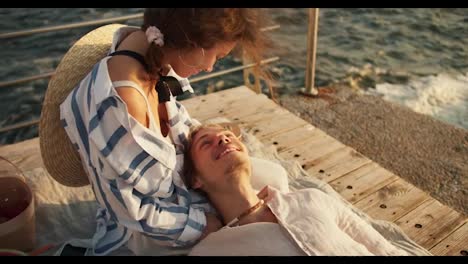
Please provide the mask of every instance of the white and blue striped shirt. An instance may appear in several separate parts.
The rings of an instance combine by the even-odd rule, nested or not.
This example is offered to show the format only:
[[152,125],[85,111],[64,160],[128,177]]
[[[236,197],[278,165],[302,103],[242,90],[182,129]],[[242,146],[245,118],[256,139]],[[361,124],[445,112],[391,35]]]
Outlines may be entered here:
[[[108,73],[107,62],[110,57],[106,57],[96,64],[92,70],[68,96],[61,106],[61,119],[67,134],[79,153],[82,163],[87,173],[99,206],[97,214],[97,228],[93,240],[93,250],[95,255],[105,255],[125,244],[135,231],[153,239],[159,245],[173,247],[181,247],[194,244],[199,238],[206,224],[204,212],[210,208],[205,198],[187,190],[181,178],[183,163],[183,151],[189,129],[196,120],[191,119],[184,107],[172,97],[170,101],[165,103],[167,110],[170,130],[169,135],[172,142],[168,142],[160,133],[137,122],[127,111],[126,105],[118,95]],[[122,34],[136,29],[132,27],[125,27],[116,32],[110,53],[115,51],[115,47]],[[184,86],[190,85],[187,79],[178,79]]]

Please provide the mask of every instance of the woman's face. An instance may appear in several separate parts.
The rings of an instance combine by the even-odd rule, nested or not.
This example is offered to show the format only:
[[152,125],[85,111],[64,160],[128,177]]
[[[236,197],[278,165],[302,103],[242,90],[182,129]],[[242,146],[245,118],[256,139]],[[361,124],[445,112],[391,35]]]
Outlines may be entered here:
[[216,61],[224,57],[230,53],[235,46],[237,42],[222,42],[217,44],[213,47],[209,49],[197,48],[186,50],[176,50],[171,52],[171,57],[169,63],[177,74],[183,78],[187,78],[193,75],[197,74],[202,71],[211,72]]

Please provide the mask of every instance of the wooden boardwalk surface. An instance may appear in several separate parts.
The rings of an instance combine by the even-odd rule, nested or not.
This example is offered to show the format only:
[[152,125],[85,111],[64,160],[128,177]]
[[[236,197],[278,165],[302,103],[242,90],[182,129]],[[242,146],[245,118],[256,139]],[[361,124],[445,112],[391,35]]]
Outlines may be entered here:
[[[215,117],[224,117],[240,123],[266,145],[274,145],[282,158],[289,160],[298,160],[309,174],[327,182],[346,199],[375,219],[392,221],[399,225],[409,237],[436,255],[466,255],[468,250],[468,219],[454,210],[442,204],[414,186],[328,135],[275,103],[262,94],[257,94],[245,87],[240,87],[196,97],[182,102],[192,116],[202,122]],[[38,137],[19,143],[0,147],[0,155],[14,162],[24,171],[43,166],[40,154]]]

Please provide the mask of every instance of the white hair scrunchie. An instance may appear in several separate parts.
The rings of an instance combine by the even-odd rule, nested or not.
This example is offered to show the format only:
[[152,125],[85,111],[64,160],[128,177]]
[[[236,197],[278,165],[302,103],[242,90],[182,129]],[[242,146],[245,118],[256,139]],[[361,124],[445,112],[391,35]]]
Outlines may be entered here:
[[161,47],[164,45],[164,36],[158,28],[154,26],[149,26],[151,27],[148,27],[145,33],[147,37],[148,43],[154,42],[157,45]]

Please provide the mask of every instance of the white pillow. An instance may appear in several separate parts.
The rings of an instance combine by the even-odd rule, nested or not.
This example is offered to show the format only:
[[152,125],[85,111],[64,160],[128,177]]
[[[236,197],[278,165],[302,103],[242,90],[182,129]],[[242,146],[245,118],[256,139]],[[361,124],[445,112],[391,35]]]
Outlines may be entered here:
[[264,159],[253,157],[251,157],[251,162],[252,172],[251,183],[254,189],[258,191],[262,190],[267,184],[279,190],[284,193],[290,192],[289,191],[288,176],[286,170],[282,166],[275,162]]

